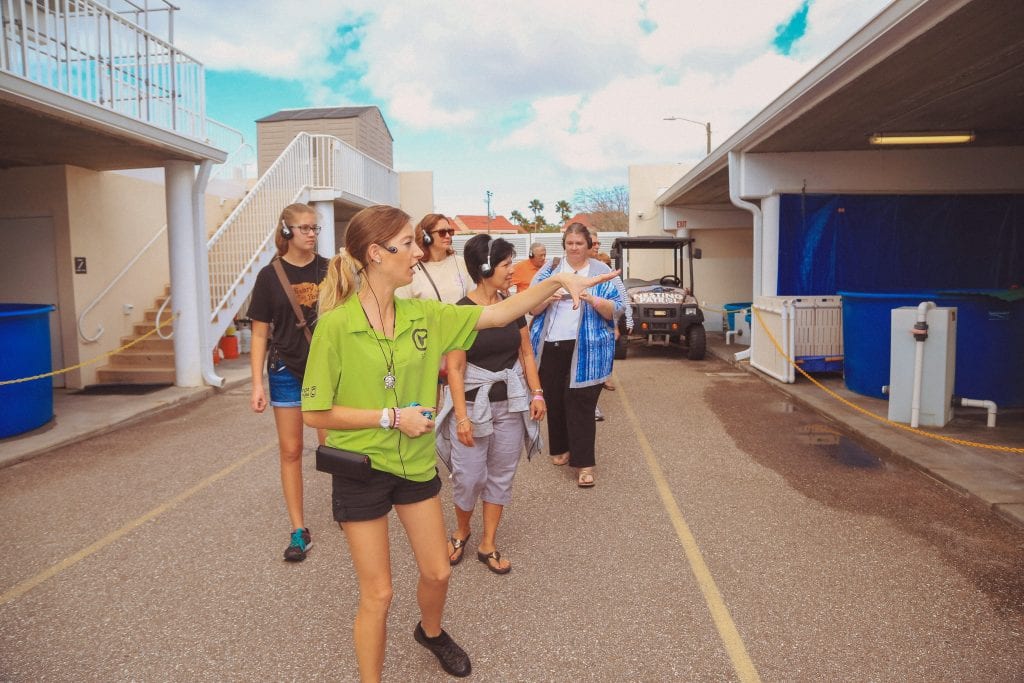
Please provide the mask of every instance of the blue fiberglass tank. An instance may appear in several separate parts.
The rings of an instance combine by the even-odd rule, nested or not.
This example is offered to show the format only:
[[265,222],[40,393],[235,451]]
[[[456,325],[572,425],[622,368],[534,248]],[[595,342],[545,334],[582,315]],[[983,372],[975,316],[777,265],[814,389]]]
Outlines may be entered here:
[[[49,315],[56,307],[52,305],[28,304],[0,304],[0,367],[0,382],[52,372],[49,322]],[[49,422],[53,417],[53,379],[48,376],[33,380],[9,384],[0,384],[0,439],[32,430]]]
[[916,306],[925,301],[932,301],[939,307],[958,308],[954,394],[959,397],[993,401],[1001,407],[1024,407],[1024,294],[1018,290],[943,290],[939,291],[878,293],[838,292],[842,297],[845,384],[850,390],[869,396],[885,398],[881,387],[889,383],[890,358],[891,310],[899,307]]

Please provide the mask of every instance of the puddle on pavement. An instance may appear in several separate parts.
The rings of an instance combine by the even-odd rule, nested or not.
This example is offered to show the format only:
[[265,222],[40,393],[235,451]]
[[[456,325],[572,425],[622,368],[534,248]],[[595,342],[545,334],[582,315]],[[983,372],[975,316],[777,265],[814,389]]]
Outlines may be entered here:
[[871,469],[880,468],[882,464],[881,460],[854,441],[831,427],[821,424],[813,424],[800,427],[801,441],[817,448],[824,454],[834,459],[841,464],[849,467],[863,469]]

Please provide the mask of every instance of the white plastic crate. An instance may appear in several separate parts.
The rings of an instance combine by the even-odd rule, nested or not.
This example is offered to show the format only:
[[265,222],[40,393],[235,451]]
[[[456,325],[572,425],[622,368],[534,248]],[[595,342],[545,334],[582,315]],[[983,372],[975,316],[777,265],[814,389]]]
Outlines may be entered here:
[[[840,296],[797,297],[793,296],[761,296],[755,298],[753,306],[774,338],[789,357],[799,363],[808,362],[808,367],[819,368],[842,357],[842,317]],[[795,382],[796,370],[778,350],[761,327],[756,315],[751,319],[751,365],[761,371],[786,383]]]

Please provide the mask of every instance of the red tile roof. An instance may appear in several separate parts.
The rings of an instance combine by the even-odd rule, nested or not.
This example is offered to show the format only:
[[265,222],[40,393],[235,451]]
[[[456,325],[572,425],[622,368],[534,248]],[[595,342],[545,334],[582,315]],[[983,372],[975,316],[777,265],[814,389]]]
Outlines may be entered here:
[[496,216],[489,219],[487,215],[457,215],[452,218],[458,231],[477,232],[487,232],[489,228],[490,232],[517,233],[521,231],[514,225],[504,216]]

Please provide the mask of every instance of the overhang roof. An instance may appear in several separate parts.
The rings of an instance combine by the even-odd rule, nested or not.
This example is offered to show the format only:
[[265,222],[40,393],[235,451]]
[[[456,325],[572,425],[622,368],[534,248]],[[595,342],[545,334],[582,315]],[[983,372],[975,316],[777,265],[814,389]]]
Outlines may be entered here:
[[0,71],[0,162],[0,168],[67,164],[100,171],[121,169],[162,167],[169,160],[200,162],[207,159],[219,162],[225,161],[226,153],[204,142],[138,120]]
[[256,120],[256,124],[286,121],[359,118],[365,113],[371,111],[376,111],[380,116],[385,128],[392,140],[394,139],[379,107],[374,105],[364,106],[332,107],[285,109]]
[[975,146],[1024,146],[1024,3],[1019,0],[897,0],[717,148],[656,200],[662,206],[729,204],[728,157],[729,152],[771,153],[780,152],[869,151],[868,137],[875,132],[969,130],[976,133]]

